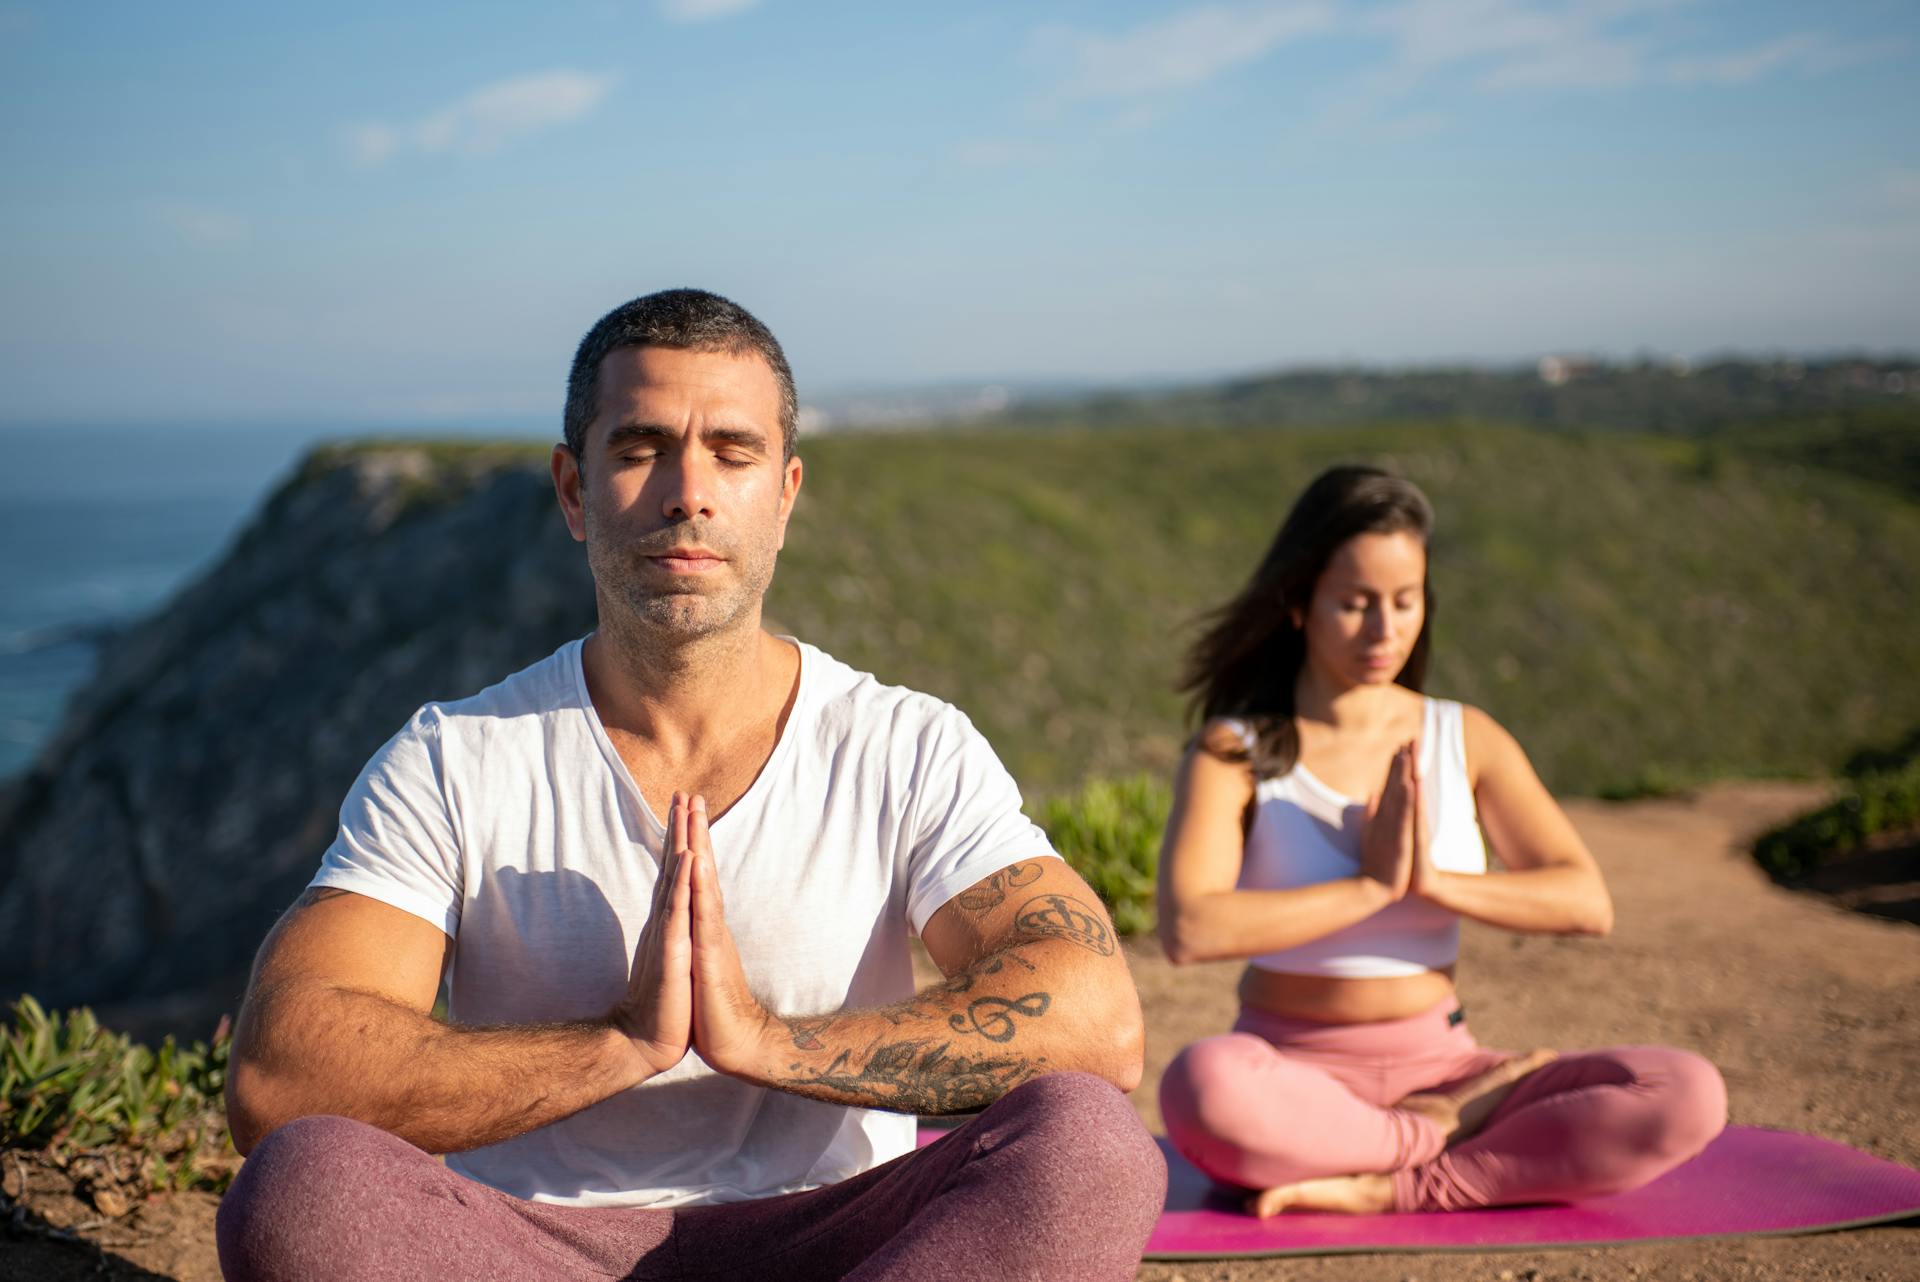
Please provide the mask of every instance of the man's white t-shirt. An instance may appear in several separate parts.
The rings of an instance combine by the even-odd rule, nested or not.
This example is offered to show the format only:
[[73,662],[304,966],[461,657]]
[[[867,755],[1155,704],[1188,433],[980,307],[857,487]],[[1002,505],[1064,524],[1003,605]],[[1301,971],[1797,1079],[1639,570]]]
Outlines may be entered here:
[[[576,641],[471,698],[425,707],[369,761],[342,807],[340,830],[312,884],[363,894],[426,919],[455,939],[448,994],[450,1017],[465,1024],[513,1024],[602,1018],[623,996],[659,869],[666,830],[639,792],[594,712]],[[1016,784],[965,716],[937,698],[881,683],[800,642],[799,690],[781,736],[755,783],[710,829],[730,927],[751,987],[780,1015],[814,1014],[901,1001],[914,991],[908,940],[953,895],[1011,863],[1053,853],[1044,833],[1023,815]],[[446,1159],[453,1170],[513,1195],[564,1204],[670,1206],[760,1198],[836,1182],[910,1151],[916,1132],[912,1116],[827,1104],[715,1074],[691,1051],[677,1068],[545,1128]]]

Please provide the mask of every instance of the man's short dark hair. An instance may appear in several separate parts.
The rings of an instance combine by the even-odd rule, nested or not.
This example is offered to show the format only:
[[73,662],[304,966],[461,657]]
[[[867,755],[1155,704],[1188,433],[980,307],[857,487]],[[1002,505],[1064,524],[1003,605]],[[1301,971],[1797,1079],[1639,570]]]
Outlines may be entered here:
[[739,305],[708,291],[683,288],[657,292],[629,301],[603,316],[580,341],[570,370],[563,421],[565,444],[582,464],[588,429],[598,412],[597,383],[601,363],[609,353],[623,348],[649,346],[760,356],[772,370],[780,390],[779,424],[782,436],[783,462],[794,455],[797,426],[797,397],[792,373],[778,341],[764,324]]

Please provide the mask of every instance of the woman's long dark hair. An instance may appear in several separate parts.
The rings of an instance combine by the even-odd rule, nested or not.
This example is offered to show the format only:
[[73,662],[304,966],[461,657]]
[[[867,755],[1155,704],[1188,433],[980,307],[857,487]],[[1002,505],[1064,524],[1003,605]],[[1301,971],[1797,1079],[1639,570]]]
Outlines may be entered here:
[[[1224,716],[1241,720],[1252,732],[1246,745],[1223,745],[1202,741],[1207,750],[1232,760],[1249,762],[1256,778],[1274,777],[1290,770],[1298,757],[1299,737],[1295,719],[1295,686],[1306,656],[1304,635],[1293,614],[1306,615],[1317,582],[1340,545],[1363,533],[1411,533],[1427,546],[1434,526],[1431,504],[1414,484],[1375,467],[1339,466],[1320,474],[1298,498],[1249,583],[1231,600],[1203,617],[1203,632],[1190,651],[1179,689],[1191,694],[1190,714],[1200,721]],[[1421,630],[1396,683],[1416,691],[1424,689],[1435,600],[1429,574],[1424,589],[1425,613]]]

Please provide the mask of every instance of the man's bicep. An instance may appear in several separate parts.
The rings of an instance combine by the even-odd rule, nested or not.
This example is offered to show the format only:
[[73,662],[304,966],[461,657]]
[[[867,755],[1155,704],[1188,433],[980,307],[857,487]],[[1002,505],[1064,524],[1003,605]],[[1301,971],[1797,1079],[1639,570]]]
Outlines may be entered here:
[[263,945],[251,990],[257,996],[294,984],[315,983],[377,995],[423,1013],[433,1008],[445,964],[451,955],[452,939],[441,929],[417,915],[368,896],[336,888],[314,887],[305,892],[280,920]]
[[1064,860],[1053,856],[1042,856],[1003,867],[953,897],[928,918],[920,934],[931,958],[948,976],[964,970],[983,957],[1016,944],[1047,939],[1065,940],[1099,957],[1111,957],[1118,948],[1112,922],[1096,894]]

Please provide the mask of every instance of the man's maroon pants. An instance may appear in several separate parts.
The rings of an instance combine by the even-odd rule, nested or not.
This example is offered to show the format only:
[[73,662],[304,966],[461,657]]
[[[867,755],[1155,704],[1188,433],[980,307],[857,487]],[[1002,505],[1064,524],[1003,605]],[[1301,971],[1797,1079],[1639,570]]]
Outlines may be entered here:
[[1131,1279],[1164,1200],[1167,1173],[1160,1152],[1119,1091],[1091,1075],[1063,1071],[1026,1082],[938,1142],[836,1185],[757,1201],[671,1209],[566,1207],[524,1201],[456,1175],[426,1153],[377,1128],[339,1117],[305,1117],[273,1131],[253,1152],[219,1210],[217,1244],[227,1282],[355,1282],[447,1278],[470,1282],[592,1278],[651,1279],[891,1279],[950,1282],[1020,1279]]

